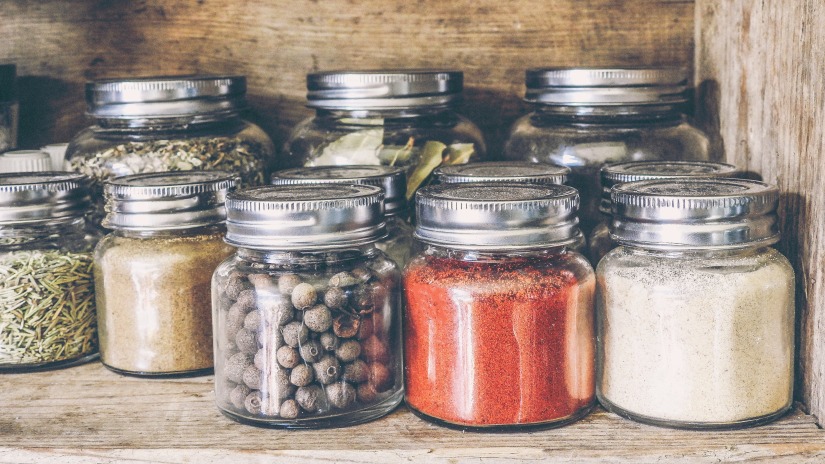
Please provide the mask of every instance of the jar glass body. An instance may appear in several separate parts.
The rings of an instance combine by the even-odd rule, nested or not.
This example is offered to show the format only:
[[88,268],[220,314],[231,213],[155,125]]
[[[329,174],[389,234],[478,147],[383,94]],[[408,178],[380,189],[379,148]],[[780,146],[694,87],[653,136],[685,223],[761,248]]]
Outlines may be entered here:
[[0,225],[0,370],[36,370],[42,368],[64,367],[93,359],[97,354],[98,344],[94,294],[92,252],[96,238],[85,234],[83,218],[47,225]]
[[409,260],[410,255],[413,244],[413,228],[402,214],[394,214],[385,216],[387,232],[387,236],[375,243],[376,247],[385,253],[397,264],[399,268],[403,268]]
[[17,138],[19,119],[19,104],[15,101],[0,101],[0,153],[12,150],[17,147]]
[[767,422],[785,413],[792,403],[794,346],[794,275],[788,260],[773,248],[707,252],[666,252],[619,246],[604,256],[597,269],[599,296],[597,300],[598,346],[598,398],[605,407],[625,417],[657,425],[688,428],[735,428]]
[[400,404],[403,389],[400,330],[400,273],[396,264],[372,244],[355,248],[320,252],[293,252],[261,251],[239,248],[237,254],[223,262],[215,271],[212,284],[216,393],[217,408],[232,419],[255,425],[292,428],[316,428],[357,424],[383,416]]
[[224,226],[215,225],[190,229],[147,232],[116,231],[104,236],[95,249],[95,280],[101,360],[105,366],[119,373],[146,376],[194,375],[210,372],[213,366],[211,308],[211,277],[216,267],[235,250],[223,242]]
[[595,355],[593,308],[595,280],[592,268],[582,255],[564,248],[514,252],[478,252],[420,244],[420,250],[405,269],[405,363],[406,401],[415,412],[444,425],[466,428],[502,429],[563,424],[584,416],[594,403]]
[[593,229],[587,241],[588,257],[593,266],[597,266],[600,260],[610,251],[617,246],[616,242],[611,239],[608,224],[608,220],[605,216]]

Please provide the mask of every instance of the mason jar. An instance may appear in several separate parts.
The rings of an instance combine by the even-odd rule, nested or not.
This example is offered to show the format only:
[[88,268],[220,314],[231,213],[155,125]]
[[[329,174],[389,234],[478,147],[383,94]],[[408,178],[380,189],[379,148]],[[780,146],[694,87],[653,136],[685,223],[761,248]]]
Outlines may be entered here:
[[246,78],[242,76],[182,76],[100,80],[86,84],[87,114],[94,119],[94,124],[76,135],[67,148],[65,164],[68,170],[87,174],[93,181],[93,198],[97,206],[92,222],[99,224],[103,216],[102,182],[111,178],[135,174],[170,171],[211,170],[224,170],[240,176],[241,185],[262,185],[266,183],[275,161],[273,144],[267,135],[257,126],[241,118],[240,114],[246,107]]
[[595,353],[593,310],[595,283],[594,272],[585,258],[568,247],[576,241],[578,194],[572,187],[557,185],[467,183],[433,185],[417,192],[415,238],[422,246],[404,270],[405,310],[404,337],[406,403],[415,413],[438,424],[465,429],[498,430],[558,426],[585,416],[594,403]]
[[597,268],[598,371],[597,392],[600,402],[609,410],[630,419],[655,425],[684,428],[737,428],[769,422],[786,413],[792,405],[794,377],[794,273],[788,260],[771,246],[780,239],[776,211],[779,189],[757,181],[730,179],[683,179],[630,182],[613,187],[611,236],[621,245],[604,256]]
[[276,172],[271,179],[272,185],[336,184],[360,184],[380,186],[385,192],[384,209],[387,235],[376,242],[375,246],[385,253],[402,268],[408,261],[412,244],[412,228],[409,223],[406,195],[406,178],[404,169],[399,167],[354,165],[355,166],[325,166],[287,169]]
[[317,428],[357,424],[386,415],[398,405],[403,397],[400,329],[400,276],[398,266],[375,245],[385,234],[382,188],[368,185],[329,184],[260,187],[236,192],[227,198],[227,242],[237,247],[237,253],[217,267],[212,281],[216,396],[218,410],[236,421],[256,425],[289,428]]
[[19,105],[17,97],[16,84],[16,65],[12,64],[0,64],[0,153],[17,148],[17,137],[19,118]]
[[463,73],[459,71],[439,70],[384,70],[380,71],[337,71],[314,73],[307,75],[308,106],[316,111],[315,115],[299,123],[291,132],[283,150],[282,166],[287,167],[338,165],[386,165],[403,167],[407,172],[407,197],[411,197],[437,166],[444,164],[461,164],[484,159],[486,148],[481,131],[470,121],[456,112],[463,90]]
[[705,177],[710,178],[726,178],[739,176],[741,172],[733,165],[715,162],[685,161],[645,161],[635,162],[619,163],[602,167],[600,171],[602,193],[599,210],[602,215],[601,221],[595,226],[587,240],[588,246],[588,256],[595,267],[601,258],[617,245],[611,240],[608,226],[611,216],[611,203],[610,196],[612,187],[621,183],[645,180],[689,178]]
[[116,178],[105,183],[106,213],[102,225],[112,231],[99,242],[95,250],[94,265],[101,361],[107,368],[121,374],[141,376],[178,376],[207,374],[213,369],[213,354],[211,308],[211,277],[216,267],[234,252],[224,241],[225,198],[236,182],[234,175],[219,171],[199,171],[140,174]]
[[84,215],[90,206],[88,180],[82,175],[56,172],[0,174],[0,371],[24,371],[69,366],[93,359],[97,354],[98,346],[92,265],[93,238],[84,233]]
[[526,101],[533,105],[533,111],[515,122],[505,143],[504,158],[510,160],[525,160],[537,163],[551,163],[570,167],[569,184],[579,190],[582,200],[580,215],[585,236],[600,220],[598,207],[601,190],[597,171],[605,164],[630,161],[655,160],[718,160],[722,155],[711,149],[709,138],[687,120],[684,111],[689,95],[687,69],[669,68],[609,69],[587,68],[537,68],[526,71]]

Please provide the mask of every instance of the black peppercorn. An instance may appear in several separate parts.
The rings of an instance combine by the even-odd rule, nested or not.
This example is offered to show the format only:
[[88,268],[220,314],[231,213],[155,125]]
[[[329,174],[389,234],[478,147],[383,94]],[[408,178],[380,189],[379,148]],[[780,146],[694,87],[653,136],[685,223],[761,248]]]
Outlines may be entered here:
[[309,365],[305,364],[300,364],[291,370],[289,378],[291,383],[296,386],[301,387],[306,386],[313,382],[314,378],[314,371]]
[[368,380],[369,376],[369,371],[367,363],[360,359],[356,359],[352,363],[344,365],[343,379],[350,382],[357,383],[362,383]]
[[320,335],[319,340],[323,349],[327,351],[334,351],[337,347],[339,342],[338,337],[334,334],[330,332],[325,332]]
[[262,395],[260,391],[252,391],[246,398],[244,404],[246,410],[251,414],[255,415],[259,415],[261,412]]
[[244,320],[244,328],[249,331],[256,332],[259,328],[261,323],[262,317],[260,310],[253,310],[247,314]]
[[292,290],[303,281],[298,275],[294,274],[284,274],[278,278],[278,287],[281,294],[285,295],[289,295],[294,291]]
[[295,400],[304,411],[312,413],[317,411],[319,409],[321,396],[323,392],[319,386],[313,384],[308,386],[298,388],[295,394]]
[[331,277],[328,284],[332,287],[347,287],[355,285],[361,282],[355,277],[351,274],[347,272],[339,272]]
[[320,359],[324,352],[322,346],[318,341],[314,340],[309,340],[299,346],[299,351],[302,359],[307,362],[311,363],[316,362]]
[[235,342],[239,350],[243,352],[248,354],[253,355],[258,351],[258,346],[257,339],[256,335],[252,332],[248,330],[244,329],[240,329],[237,333],[235,337]]
[[251,389],[261,389],[261,370],[252,365],[246,367],[242,375],[243,383]]
[[341,409],[347,408],[355,402],[356,396],[356,389],[351,385],[345,382],[336,382],[326,387],[326,393],[329,403],[334,407]]
[[300,322],[294,321],[289,323],[282,328],[282,335],[286,344],[294,348],[307,341],[309,334],[309,329]]
[[276,352],[276,356],[278,364],[285,368],[290,369],[295,367],[299,364],[301,359],[299,354],[296,349],[286,345],[282,345]]
[[345,306],[348,302],[347,293],[342,289],[338,287],[330,287],[324,295],[324,304],[331,309],[339,309]]
[[288,419],[294,419],[298,417],[300,413],[300,408],[297,402],[293,399],[288,399],[280,406],[280,410],[279,414],[281,418]]
[[332,325],[332,314],[326,306],[321,304],[316,305],[304,312],[303,317],[303,322],[309,329],[315,332],[326,332]]
[[230,391],[229,396],[230,401],[232,405],[239,409],[243,409],[246,397],[252,391],[247,386],[243,384],[239,384]]
[[336,357],[343,362],[350,362],[358,358],[361,352],[361,346],[359,342],[354,340],[347,340],[342,342],[335,351]]
[[242,383],[242,376],[246,367],[253,364],[253,360],[251,355],[246,353],[241,352],[233,355],[227,360],[224,371],[227,379],[236,383]]
[[305,283],[300,283],[292,290],[291,299],[292,303],[297,309],[304,310],[313,306],[317,300],[317,291],[311,284]]
[[328,355],[312,365],[313,367],[316,379],[322,384],[327,385],[337,380],[340,373],[340,365],[335,356]]

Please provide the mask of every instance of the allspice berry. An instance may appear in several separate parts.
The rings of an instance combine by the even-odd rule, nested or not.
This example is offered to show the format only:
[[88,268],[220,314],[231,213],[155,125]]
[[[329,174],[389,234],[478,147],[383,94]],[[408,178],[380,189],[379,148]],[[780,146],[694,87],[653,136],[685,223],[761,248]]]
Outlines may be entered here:
[[331,277],[329,281],[330,287],[347,287],[351,286],[356,285],[360,282],[358,279],[348,272],[339,272]]
[[305,411],[311,413],[315,412],[319,409],[321,396],[323,392],[319,386],[313,384],[305,387],[299,387],[295,393],[295,400],[300,407]]
[[278,278],[278,287],[281,294],[289,296],[293,292],[294,288],[302,282],[302,279],[298,275],[294,274],[284,274]]
[[283,326],[294,319],[294,309],[288,298],[278,295],[271,295],[263,298],[259,298],[258,304],[262,311],[263,319],[268,323],[275,326]]
[[353,337],[357,334],[360,327],[360,320],[356,317],[351,316],[346,314],[342,314],[335,318],[333,322],[333,331],[335,335],[341,338],[349,338]]
[[290,383],[288,374],[286,369],[276,368],[277,369],[272,377],[273,382],[268,382],[267,386],[270,395],[277,396],[281,401],[291,396],[295,390],[295,387]]
[[245,329],[252,332],[256,332],[260,327],[262,318],[261,311],[256,309],[246,314],[243,325]]
[[269,293],[273,293],[277,289],[277,285],[271,276],[267,274],[249,274],[247,277],[248,281],[255,287],[256,294]]
[[245,368],[253,364],[252,356],[247,353],[240,352],[233,355],[228,359],[224,368],[224,372],[228,380],[237,383],[242,383],[242,376]]
[[232,389],[229,394],[229,399],[234,407],[240,409],[244,409],[245,400],[247,396],[252,391],[247,386],[243,384],[239,384]]
[[266,364],[267,359],[266,358],[266,351],[262,348],[257,351],[253,358],[253,365],[257,368],[263,370]]
[[252,365],[246,367],[242,375],[243,383],[251,389],[255,390],[261,388],[261,370]]
[[361,346],[359,342],[355,340],[346,340],[338,346],[338,347],[335,351],[336,357],[343,362],[350,362],[358,358],[361,352]]
[[326,387],[326,393],[329,403],[334,407],[341,409],[349,407],[356,401],[356,389],[351,385],[345,382],[336,382]]
[[287,399],[280,407],[279,414],[281,418],[286,419],[295,419],[299,416],[300,412],[300,407],[297,402],[293,399]]
[[351,272],[352,276],[356,278],[360,283],[365,283],[372,279],[373,275],[371,271],[365,267],[360,267],[355,268]]
[[302,322],[293,321],[283,327],[282,332],[283,337],[286,344],[294,348],[307,341],[309,337],[309,330]]
[[255,291],[251,289],[245,289],[239,293],[236,304],[243,308],[247,312],[252,311],[255,307],[256,300]]
[[320,360],[312,365],[313,367],[316,379],[322,384],[327,385],[338,379],[340,373],[340,365],[335,356],[327,355]]
[[231,306],[227,314],[224,327],[227,338],[233,342],[237,333],[244,325],[246,315],[246,311],[236,303]]
[[244,407],[250,414],[255,415],[259,415],[261,412],[262,395],[260,391],[253,391],[245,398]]
[[[372,336],[374,332],[374,325],[373,321],[371,317],[362,318],[357,337],[360,340],[365,340]],[[375,313],[372,314],[375,315]]]
[[225,285],[224,292],[226,296],[233,300],[237,299],[237,298],[241,291],[245,290],[248,286],[243,275],[237,272],[231,272],[227,278]]
[[369,369],[367,363],[360,359],[356,359],[351,363],[345,365],[344,368],[343,379],[350,382],[357,383],[361,383],[366,382],[369,378]]
[[291,347],[287,345],[282,345],[276,352],[276,356],[278,364],[285,368],[290,369],[296,367],[300,363],[301,359],[300,355],[296,349]]
[[385,391],[391,387],[393,382],[392,375],[388,368],[383,364],[378,362],[369,364],[369,382],[375,389],[378,393]]
[[325,305],[321,304],[314,306],[303,313],[303,323],[311,330],[315,332],[326,332],[332,325],[332,313]]
[[362,403],[367,404],[374,402],[378,397],[378,393],[373,385],[367,382],[358,385],[357,390],[357,397],[358,401]]
[[348,299],[347,294],[342,288],[336,287],[331,287],[325,292],[324,297],[324,304],[331,309],[339,309],[343,307],[348,303]]
[[256,335],[252,332],[245,329],[240,329],[237,333],[235,337],[235,341],[236,345],[240,351],[253,355],[258,351],[258,346],[257,339]]
[[317,293],[315,288],[311,284],[305,283],[299,283],[293,290],[291,296],[292,303],[297,309],[304,310],[313,306],[317,300]]
[[389,348],[386,342],[376,335],[373,335],[362,342],[362,351],[364,358],[370,361],[387,362],[390,357],[390,353]]
[[301,357],[305,362],[312,363],[317,362],[321,358],[324,353],[324,351],[319,342],[315,340],[309,340],[304,343],[300,345],[299,350]]
[[325,332],[320,335],[319,340],[323,349],[326,351],[334,351],[337,347],[339,343],[338,337],[334,334],[330,332]]
[[308,385],[313,382],[314,378],[314,373],[313,368],[306,364],[300,364],[291,370],[289,378],[291,384],[299,387],[303,387]]

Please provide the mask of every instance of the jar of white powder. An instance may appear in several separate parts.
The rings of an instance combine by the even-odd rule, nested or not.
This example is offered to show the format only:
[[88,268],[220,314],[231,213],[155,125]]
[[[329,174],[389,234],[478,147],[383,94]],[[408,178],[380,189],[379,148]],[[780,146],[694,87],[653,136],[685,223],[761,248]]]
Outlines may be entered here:
[[787,259],[770,246],[779,240],[776,211],[778,188],[759,182],[734,179],[674,179],[632,182],[619,185],[612,190],[613,218],[610,228],[611,237],[621,245],[607,254],[598,266],[597,328],[598,332],[597,395],[604,407],[627,418],[656,425],[689,428],[737,428],[769,422],[784,414],[792,405],[794,345],[794,273]]

